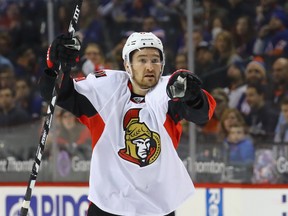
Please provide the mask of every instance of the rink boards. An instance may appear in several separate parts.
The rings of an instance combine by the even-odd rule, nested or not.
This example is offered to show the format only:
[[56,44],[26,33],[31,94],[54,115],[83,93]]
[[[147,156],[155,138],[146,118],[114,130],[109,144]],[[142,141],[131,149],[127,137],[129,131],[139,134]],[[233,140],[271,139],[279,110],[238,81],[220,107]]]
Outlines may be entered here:
[[[274,215],[284,216],[288,215],[288,185],[259,185],[211,184],[200,184],[196,186],[196,194],[177,209],[176,216],[251,216],[257,215],[266,216],[276,216]],[[89,204],[87,197],[88,185],[83,183],[76,184],[72,183],[48,184],[42,183],[37,185],[34,189],[29,211],[29,216],[67,216],[71,215],[78,216],[85,216]],[[21,183],[14,184],[4,183],[0,183],[0,189],[1,193],[0,200],[0,215],[11,216],[17,215],[17,211],[21,208],[22,200],[26,190],[26,185]]]

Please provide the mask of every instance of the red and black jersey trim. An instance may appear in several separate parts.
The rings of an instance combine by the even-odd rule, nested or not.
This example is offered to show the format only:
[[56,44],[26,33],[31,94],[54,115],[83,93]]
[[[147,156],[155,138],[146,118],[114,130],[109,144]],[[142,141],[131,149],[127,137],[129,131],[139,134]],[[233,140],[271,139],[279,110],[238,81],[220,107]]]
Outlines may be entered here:
[[104,71],[106,70],[97,70],[99,71],[94,71],[94,74],[96,78],[103,77],[103,76],[107,76],[106,72]]

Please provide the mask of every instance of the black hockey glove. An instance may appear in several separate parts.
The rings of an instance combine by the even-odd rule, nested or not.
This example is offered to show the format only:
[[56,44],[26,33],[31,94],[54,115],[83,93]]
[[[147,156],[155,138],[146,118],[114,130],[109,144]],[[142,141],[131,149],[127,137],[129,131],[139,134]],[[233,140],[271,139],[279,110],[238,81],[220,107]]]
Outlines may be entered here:
[[[76,37],[72,38],[62,34],[55,38],[51,45],[49,47],[47,53],[47,60],[46,58],[47,67],[51,70],[53,70],[56,74],[58,73],[60,64],[63,69],[66,68],[70,68],[76,65],[77,62],[79,62],[79,54],[81,46],[81,44],[80,40]],[[67,70],[62,70],[65,71]]]
[[167,91],[167,95],[174,101],[180,101],[185,103],[190,106],[195,107],[201,106],[201,105],[203,101],[202,97],[201,90],[202,81],[198,78],[196,74],[188,70],[183,69],[179,69],[172,74],[168,82],[166,90]]

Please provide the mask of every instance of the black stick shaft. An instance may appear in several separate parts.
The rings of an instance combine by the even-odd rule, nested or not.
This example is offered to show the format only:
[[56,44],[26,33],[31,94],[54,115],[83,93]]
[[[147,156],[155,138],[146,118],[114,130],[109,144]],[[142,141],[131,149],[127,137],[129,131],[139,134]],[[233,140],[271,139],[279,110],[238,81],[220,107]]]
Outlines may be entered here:
[[[60,67],[59,72],[56,80],[52,95],[52,98],[48,107],[47,112],[42,130],[38,147],[36,153],[30,176],[21,209],[20,214],[20,216],[27,216],[29,208],[32,195],[32,192],[36,183],[37,177],[39,170],[47,138],[51,125],[54,113],[56,103],[58,95],[58,91],[61,85],[63,74],[63,72],[60,65]],[[82,4],[82,0],[77,0],[72,19],[71,19],[68,31],[68,33],[71,38],[74,36],[77,23],[79,18],[81,6]],[[69,67],[65,66],[63,70],[70,70],[66,72],[71,71]]]

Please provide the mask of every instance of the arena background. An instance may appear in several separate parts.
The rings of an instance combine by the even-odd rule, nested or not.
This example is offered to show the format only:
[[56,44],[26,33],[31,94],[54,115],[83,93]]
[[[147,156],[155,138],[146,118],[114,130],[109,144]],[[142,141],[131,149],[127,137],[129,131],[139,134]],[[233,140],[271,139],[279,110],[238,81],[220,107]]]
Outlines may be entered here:
[[[247,45],[253,42],[255,48],[257,39],[261,39],[258,33],[274,16],[283,23],[285,34],[288,22],[286,1],[280,0],[214,0],[142,0],[85,0],[81,11],[78,35],[82,41],[81,62],[71,71],[74,77],[84,76],[92,70],[107,68],[122,69],[121,49],[126,38],[134,31],[151,31],[161,38],[166,48],[166,63],[164,75],[168,75],[182,66],[196,72],[203,81],[203,88],[213,93],[218,102],[217,109],[220,114],[223,99],[228,98],[222,92],[213,90],[229,88],[230,81],[227,75],[229,68],[235,64],[244,77],[247,65],[254,60],[265,69],[266,82],[275,87],[272,70],[274,61],[281,57],[287,59],[288,36],[281,40],[280,52],[272,55],[264,50],[248,49]],[[67,31],[74,1],[66,0],[0,0],[0,89],[10,87],[15,93],[13,97],[16,107],[27,113],[11,121],[7,117],[0,99],[0,215],[12,216],[17,215],[24,196],[39,140],[41,129],[48,105],[39,96],[38,80],[45,67],[46,50],[55,36]],[[187,168],[196,187],[196,194],[175,212],[177,216],[222,216],[254,215],[271,216],[286,216],[288,212],[287,198],[288,192],[288,140],[275,140],[277,129],[276,125],[266,133],[256,134],[252,124],[248,125],[248,136],[253,142],[253,161],[230,161],[227,141],[217,129],[221,123],[218,111],[209,125],[193,125],[183,121],[183,134],[177,152]],[[90,139],[85,130],[77,121],[57,107],[36,184],[31,201],[30,215],[49,216],[84,215],[88,205],[87,197],[89,170]],[[232,44],[239,59],[234,62],[222,62],[216,49],[215,37],[220,32],[230,32],[234,39]],[[244,15],[249,17],[253,24],[253,32],[251,41],[240,43],[235,28],[238,19]],[[91,43],[99,44],[95,55],[101,55],[102,59],[91,69],[87,63],[85,48]],[[64,118],[77,122],[74,135],[64,132],[63,124]],[[269,104],[278,100],[275,96],[264,101],[277,116],[279,122],[284,121],[280,110]],[[262,115],[260,123],[275,117]],[[214,56],[211,61],[205,62],[205,54]],[[28,92],[26,96],[20,85]],[[232,108],[227,101],[226,108]],[[237,108],[245,116],[245,111]],[[275,30],[270,36],[276,35]],[[248,83],[244,80],[243,86]],[[288,90],[283,93],[288,95]]]

